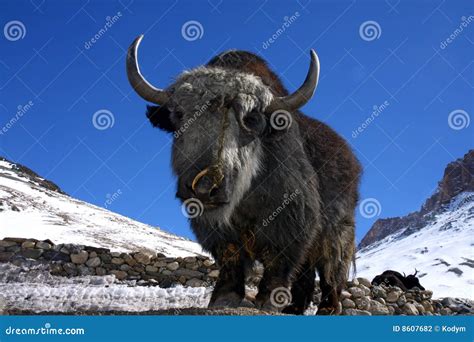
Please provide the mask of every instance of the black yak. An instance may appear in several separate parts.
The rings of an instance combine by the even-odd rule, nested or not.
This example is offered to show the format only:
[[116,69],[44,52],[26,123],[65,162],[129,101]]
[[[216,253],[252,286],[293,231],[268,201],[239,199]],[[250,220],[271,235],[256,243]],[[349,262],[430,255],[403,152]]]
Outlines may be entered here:
[[319,314],[337,314],[339,295],[347,279],[355,248],[354,237],[354,213],[358,198],[358,189],[361,167],[346,141],[327,125],[300,112],[299,108],[309,101],[316,87],[319,75],[319,61],[315,51],[311,51],[311,63],[306,79],[299,89],[290,94],[264,60],[252,53],[241,51],[228,51],[214,57],[206,65],[184,72],[166,89],[157,88],[148,83],[141,74],[137,60],[137,50],[143,36],[139,36],[130,46],[127,57],[127,74],[132,87],[144,100],[159,105],[148,107],[147,116],[153,125],[174,135],[172,150],[172,167],[177,179],[177,197],[194,212],[190,216],[191,227],[203,248],[210,252],[220,267],[220,273],[208,306],[241,306],[245,295],[245,275],[257,259],[265,266],[254,304],[261,309],[300,314],[309,306],[314,291],[316,270],[319,274],[322,297],[318,310]]
[[376,276],[372,281],[372,285],[378,285],[383,284],[391,286],[396,286],[405,291],[406,291],[415,287],[419,288],[421,290],[426,290],[420,283],[418,277],[416,277],[418,272],[415,268],[415,273],[407,276],[396,271],[390,270],[385,271],[381,274]]

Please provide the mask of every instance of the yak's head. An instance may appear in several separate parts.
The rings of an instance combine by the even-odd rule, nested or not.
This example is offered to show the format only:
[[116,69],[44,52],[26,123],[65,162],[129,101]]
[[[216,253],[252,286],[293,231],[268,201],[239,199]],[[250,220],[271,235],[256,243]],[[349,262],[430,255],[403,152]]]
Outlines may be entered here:
[[417,287],[421,290],[425,290],[425,288],[420,284],[419,280],[420,279],[416,276],[418,272],[415,268],[415,273],[407,276],[406,275],[405,280],[404,282],[407,288],[410,289],[416,287]]
[[211,66],[200,67],[183,73],[167,89],[160,89],[147,82],[140,72],[137,60],[137,50],[143,36],[139,36],[130,46],[127,57],[127,72],[129,81],[136,92],[145,100],[159,106],[148,107],[147,116],[153,125],[173,134],[172,163],[173,169],[178,178],[177,195],[182,201],[197,199],[203,204],[205,214],[224,220],[229,218],[234,208],[250,187],[252,179],[258,174],[263,152],[262,141],[280,136],[289,129],[292,119],[291,114],[307,102],[312,96],[317,84],[319,71],[319,62],[316,53],[311,50],[311,64],[305,82],[295,93],[282,97],[275,96],[270,88],[262,82],[261,78],[253,74],[234,69]]

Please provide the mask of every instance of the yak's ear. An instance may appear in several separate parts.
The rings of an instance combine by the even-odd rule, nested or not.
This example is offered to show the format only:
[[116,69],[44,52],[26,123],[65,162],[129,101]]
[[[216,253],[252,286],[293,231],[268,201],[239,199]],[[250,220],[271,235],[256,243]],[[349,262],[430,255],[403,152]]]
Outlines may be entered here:
[[171,113],[166,106],[147,106],[147,110],[146,115],[150,121],[153,126],[170,133],[174,132],[175,128],[172,122],[170,117]]

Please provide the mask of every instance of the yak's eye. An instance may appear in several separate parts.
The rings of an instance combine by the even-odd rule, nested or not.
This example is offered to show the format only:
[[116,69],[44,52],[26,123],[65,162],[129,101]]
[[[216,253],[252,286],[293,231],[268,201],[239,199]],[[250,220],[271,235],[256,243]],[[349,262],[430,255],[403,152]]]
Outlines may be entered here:
[[257,133],[259,133],[263,130],[265,125],[265,121],[261,113],[255,112],[251,112],[246,115],[243,119],[243,123],[245,127]]

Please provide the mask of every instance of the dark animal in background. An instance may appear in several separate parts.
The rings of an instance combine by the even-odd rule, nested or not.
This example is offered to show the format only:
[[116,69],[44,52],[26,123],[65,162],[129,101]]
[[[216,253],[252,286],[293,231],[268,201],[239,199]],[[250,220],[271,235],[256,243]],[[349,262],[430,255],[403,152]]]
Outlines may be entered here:
[[391,270],[386,270],[381,274],[376,276],[372,281],[372,285],[377,285],[384,284],[390,286],[396,286],[400,288],[404,291],[417,287],[421,290],[426,290],[420,283],[419,278],[415,276],[419,273],[415,268],[415,273],[407,276],[398,272]]
[[290,95],[277,76],[260,57],[245,51],[227,51],[213,58],[207,65],[184,72],[165,90],[153,87],[141,75],[137,60],[137,50],[143,35],[129,47],[127,59],[127,73],[131,85],[142,98],[159,106],[148,107],[147,116],[153,125],[173,134],[172,166],[177,179],[177,196],[186,205],[195,205],[201,211],[190,218],[192,229],[203,248],[210,252],[220,266],[220,272],[209,306],[240,306],[245,295],[245,274],[258,259],[265,269],[254,304],[260,308],[302,314],[311,302],[315,285],[316,268],[320,278],[322,297],[318,310],[318,314],[333,314],[337,311],[340,292],[345,285],[355,249],[354,236],[354,210],[358,200],[358,189],[361,167],[346,141],[327,125],[300,112],[299,108],[309,101],[316,87],[319,73],[319,62],[316,53],[311,50],[311,64],[303,85]]

